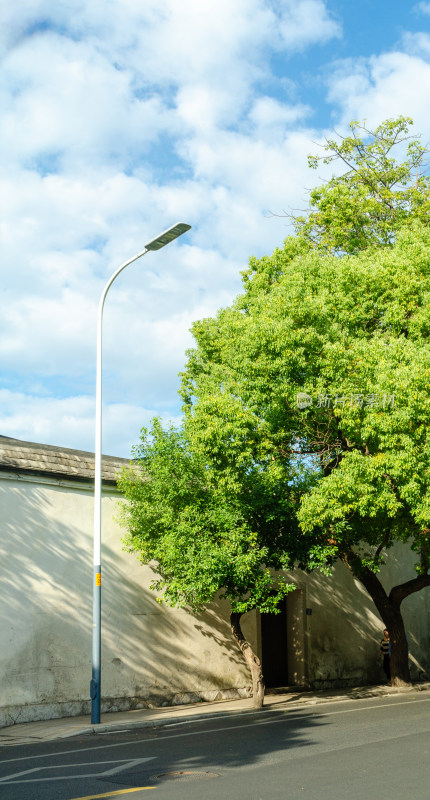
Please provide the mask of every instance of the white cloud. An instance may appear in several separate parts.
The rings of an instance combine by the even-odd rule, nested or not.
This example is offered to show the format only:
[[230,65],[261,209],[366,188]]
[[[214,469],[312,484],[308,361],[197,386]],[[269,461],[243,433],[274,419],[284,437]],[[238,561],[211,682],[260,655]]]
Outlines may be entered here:
[[303,2],[288,2],[281,16],[280,32],[283,44],[294,50],[303,48],[311,43],[324,42],[330,39],[341,35],[341,29],[339,23],[332,18],[328,12],[325,4],[319,0],[303,0]]
[[420,2],[414,6],[414,10],[430,16],[430,3],[428,2]]
[[28,0],[15,6],[10,6],[3,11],[5,44],[23,41],[31,31],[43,30],[47,21],[56,32],[66,30],[73,40],[84,40],[123,69],[132,69],[136,77],[143,76],[158,86],[164,82],[178,84],[193,81],[196,75],[209,82],[222,82],[222,76],[233,67],[231,79],[243,72],[245,64],[251,67],[254,75],[260,71],[256,57],[262,48],[283,47],[292,50],[339,35],[339,25],[330,16],[323,0],[233,0],[206,0],[204,4],[197,0],[145,0],[117,0],[107,4],[101,0],[95,0],[90,4],[82,0],[65,0],[54,5],[48,0]]
[[[289,69],[291,55],[341,36],[341,27],[322,0],[116,0],[60,0],[26,0],[4,5],[0,39],[2,45],[0,147],[6,157],[0,180],[0,237],[2,253],[0,360],[9,388],[2,393],[1,433],[92,449],[96,308],[106,278],[156,234],[179,219],[192,223],[192,232],[175,244],[136,263],[112,287],[105,309],[105,440],[108,451],[126,455],[122,443],[135,441],[140,427],[158,407],[166,416],[178,413],[176,390],[192,321],[214,313],[240,290],[239,270],[245,268],[249,256],[272,251],[289,232],[288,221],[268,215],[306,204],[306,188],[322,178],[308,171],[306,157],[324,132],[312,125],[313,108],[304,101]],[[429,79],[427,34],[405,35],[401,51],[341,62],[329,81],[329,100],[342,124],[356,117],[378,121],[398,113],[411,114],[425,134]],[[272,73],[272,59],[285,62],[282,78]]]
[[[86,396],[72,396],[62,399],[0,390],[0,427],[2,435],[27,441],[39,442],[77,449],[93,450],[95,407],[93,398]],[[108,454],[120,456],[126,458],[130,456],[132,447],[138,443],[140,429],[149,424],[155,412],[141,406],[128,403],[112,403],[103,410],[103,450]],[[178,424],[180,420],[175,414],[162,411],[158,413],[165,424]]]
[[187,130],[197,132],[200,137],[212,133],[221,127],[235,123],[240,119],[249,96],[250,87],[246,87],[246,91],[234,93],[227,93],[223,87],[212,87],[198,82],[191,84],[187,84],[180,88],[176,97],[176,105],[178,117],[182,120]]
[[[269,56],[274,48],[289,52],[340,34],[338,25],[330,19],[322,0],[298,0],[272,4],[258,0],[208,0],[203,4],[195,0],[153,0],[144,4],[138,2],[84,3],[79,0],[70,0],[55,5],[37,0],[6,8],[4,23],[15,46],[5,56],[2,66],[1,96],[3,112],[0,130],[0,148],[10,154],[9,163],[19,162],[37,170],[74,172],[107,163],[130,167],[164,136],[169,138],[186,135],[190,126],[204,132],[212,126],[230,126],[239,120],[252,98],[256,80],[270,77]],[[52,29],[46,30],[47,19]]]
[[70,377],[88,369],[88,363],[93,353],[95,336],[95,319],[91,302],[84,295],[65,289],[59,297],[47,298],[26,295],[18,299],[2,311],[2,334],[0,340],[0,356],[4,369],[15,370],[17,364],[30,375],[41,371],[45,376],[60,375],[67,371]]
[[430,55],[430,35],[426,33],[421,32],[417,33],[406,33],[403,37],[403,44],[404,48],[408,53],[428,60]]
[[126,163],[131,149],[135,158],[144,153],[164,131],[176,132],[173,115],[160,98],[149,94],[144,98],[137,97],[132,86],[132,74],[119,70],[86,42],[75,42],[63,36],[49,33],[25,41],[8,55],[3,63],[2,93],[4,110],[0,130],[0,142],[3,150],[11,154],[10,164],[15,161],[43,172],[81,168],[106,163]]
[[429,134],[429,123],[427,111],[430,101],[430,63],[423,58],[409,53],[398,51],[355,61],[350,60],[339,63],[330,80],[329,100],[338,107],[341,124],[346,125],[353,119],[366,119],[371,127],[385,119],[401,115],[411,116],[415,123],[415,129],[425,135]]
[[249,119],[255,127],[256,134],[259,138],[263,138],[271,140],[279,135],[285,134],[285,132],[292,125],[302,121],[311,114],[311,107],[301,104],[289,105],[271,97],[265,96],[261,96],[256,99],[249,113]]
[[[309,180],[309,172],[306,159],[308,152],[313,148],[311,138],[317,138],[316,132],[309,129],[293,132],[281,122],[275,127],[275,134],[270,136],[266,127],[260,124],[255,130],[254,136],[232,131],[222,131],[212,138],[190,139],[183,145],[183,156],[192,164],[195,175],[212,186],[219,185],[213,192],[211,224],[227,245],[229,252],[237,253],[230,231],[236,229],[236,239],[242,246],[242,231],[245,235],[251,249],[258,249],[258,239],[263,247],[270,247],[270,239],[273,235],[268,228],[263,232],[261,222],[268,210],[283,208],[300,199],[304,193],[303,188]],[[289,107],[286,112],[287,118],[290,113]]]
[[[71,396],[65,399],[51,398],[44,396],[37,396],[4,390],[0,390],[0,427],[3,435],[10,436],[26,440],[73,447],[72,441],[79,442],[94,440],[94,402],[91,398]],[[82,449],[76,444],[77,449]]]

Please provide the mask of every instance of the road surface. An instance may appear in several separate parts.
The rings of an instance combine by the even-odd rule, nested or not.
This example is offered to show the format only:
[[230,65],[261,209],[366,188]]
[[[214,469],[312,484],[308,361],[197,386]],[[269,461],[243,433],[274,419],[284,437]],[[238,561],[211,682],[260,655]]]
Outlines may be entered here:
[[127,800],[287,800],[362,800],[369,797],[379,800],[430,800],[430,697],[417,693],[359,700],[339,701],[292,709],[284,705],[268,707],[259,712],[249,711],[215,716],[196,721],[183,721],[158,728],[95,735],[46,743],[1,748],[0,757],[0,797],[4,800],[85,800],[117,798]]

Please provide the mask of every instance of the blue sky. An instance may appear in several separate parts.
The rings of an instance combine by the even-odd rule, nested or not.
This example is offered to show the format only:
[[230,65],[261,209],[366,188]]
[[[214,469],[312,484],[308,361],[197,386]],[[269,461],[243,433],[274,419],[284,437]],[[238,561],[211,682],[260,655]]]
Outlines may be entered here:
[[261,256],[279,246],[289,231],[286,220],[270,213],[305,206],[308,189],[331,173],[308,171],[306,156],[330,135],[347,133],[350,119],[367,119],[369,126],[402,113],[414,118],[414,131],[430,142],[430,2],[317,0],[144,0],[23,0],[0,10],[0,97],[2,305],[0,347],[0,434],[91,451],[94,437],[95,351],[97,302],[106,280],[119,265],[141,250],[146,241],[180,219],[194,226],[181,240],[127,268],[114,285],[106,302],[104,332],[104,452],[128,456],[141,428],[155,414],[177,421],[180,412],[177,377],[191,343],[190,324],[230,303],[240,289],[240,273],[251,255]]

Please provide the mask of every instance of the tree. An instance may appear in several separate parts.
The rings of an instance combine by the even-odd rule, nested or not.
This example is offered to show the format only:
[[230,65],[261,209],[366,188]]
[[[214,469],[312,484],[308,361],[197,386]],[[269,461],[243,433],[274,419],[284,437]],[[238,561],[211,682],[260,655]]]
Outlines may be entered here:
[[119,485],[125,497],[121,512],[121,522],[127,527],[126,548],[137,554],[143,564],[151,563],[156,575],[151,588],[161,592],[161,600],[172,606],[186,607],[194,611],[200,611],[218,595],[229,601],[231,630],[249,668],[252,679],[254,706],[261,707],[264,697],[264,684],[260,661],[243,635],[240,622],[242,614],[254,609],[276,613],[279,602],[294,587],[278,572],[289,566],[289,543],[297,529],[292,508],[291,468],[280,468],[270,460],[256,464],[244,447],[234,468],[231,454],[222,467],[219,461],[215,470],[191,444],[184,429],[163,429],[158,419],[154,420],[150,430],[143,429],[139,446],[134,451],[141,469],[124,470]]
[[[296,233],[303,238],[312,246],[326,252],[354,254],[368,247],[392,245],[397,231],[407,222],[414,218],[428,224],[430,210],[430,179],[425,173],[425,155],[428,151],[416,138],[407,134],[413,119],[404,116],[381,123],[373,132],[357,121],[350,122],[352,135],[344,138],[327,140],[324,148],[326,155],[308,157],[310,168],[317,169],[320,163],[346,165],[347,171],[330,179],[327,183],[312,190],[310,194],[310,210],[306,215],[293,217]],[[397,161],[393,155],[393,148],[403,151],[403,161]]]
[[[381,125],[368,146],[355,135],[338,146],[328,143],[338,156],[350,159],[351,171],[316,191],[311,199],[316,208],[298,227],[298,235],[290,238],[270,256],[252,260],[244,278],[244,292],[231,307],[193,326],[197,347],[190,352],[182,386],[189,434],[213,464],[220,453],[233,448],[240,452],[248,435],[238,421],[245,417],[256,454],[261,446],[281,469],[294,455],[306,470],[312,464],[313,472],[300,487],[301,501],[297,516],[301,526],[302,554],[297,560],[300,567],[328,569],[339,558],[369,592],[392,639],[392,681],[395,686],[410,683],[406,639],[400,605],[407,596],[430,585],[430,342],[430,231],[420,218],[428,212],[429,180],[418,175],[411,186],[412,169],[422,164],[423,148],[416,142],[409,142],[407,161],[397,165],[389,153],[409,121],[401,119]],[[405,581],[386,592],[378,575],[388,550],[398,541],[417,554],[416,574],[405,575]],[[344,202],[351,192],[359,221]]]
[[[328,141],[329,157],[347,160],[350,172],[334,178],[312,195],[310,215],[296,220],[297,233],[271,255],[252,260],[243,277],[244,292],[231,307],[193,325],[196,347],[190,351],[180,390],[184,401],[184,428],[163,432],[157,422],[149,435],[145,432],[137,452],[144,477],[124,476],[121,486],[127,499],[123,517],[130,530],[128,545],[146,562],[154,558],[159,577],[154,584],[170,604],[202,608],[219,590],[232,604],[232,629],[252,670],[254,695],[262,703],[261,667],[237,628],[242,613],[253,608],[272,611],[289,586],[273,572],[295,564],[302,569],[327,571],[340,559],[368,591],[391,635],[393,684],[410,682],[401,604],[407,596],[430,585],[430,393],[430,278],[429,181],[422,174],[424,150],[416,140],[406,142],[409,119],[387,121],[363,139],[358,136],[358,123],[352,123],[353,136],[339,144]],[[397,541],[416,554],[416,573],[407,574],[403,583],[385,591],[378,574],[388,551]],[[398,165],[391,152],[395,144],[406,148],[406,159]]]

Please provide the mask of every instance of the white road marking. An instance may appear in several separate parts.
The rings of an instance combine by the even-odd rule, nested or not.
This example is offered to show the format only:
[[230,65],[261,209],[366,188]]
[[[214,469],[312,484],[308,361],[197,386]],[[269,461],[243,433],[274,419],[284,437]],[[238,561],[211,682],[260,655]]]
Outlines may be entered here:
[[[154,759],[157,757],[146,757],[137,759],[115,759],[107,761],[91,762],[80,762],[76,764],[45,766],[41,766],[9,775],[0,778],[0,785],[40,782],[77,779],[86,778],[101,778],[113,776],[123,771],[134,767]],[[119,763],[120,765],[102,772],[77,774],[39,778],[34,777],[22,779],[22,776],[27,775],[45,770],[54,770],[78,767],[104,765],[113,763]]]
[[129,763],[112,769],[104,772],[103,777],[111,776],[116,774],[126,769],[130,769],[141,764],[150,760],[153,760],[157,757],[148,757],[144,758],[135,759],[131,761],[129,759]]
[[[20,757],[4,760],[0,760],[0,764],[12,763],[13,762],[28,760],[47,759],[64,755],[73,755],[85,752],[90,752],[102,749],[106,749],[117,748],[125,746],[130,746],[130,741],[113,744],[100,745],[92,747],[81,748],[74,750],[71,749],[52,753],[46,753],[39,755]],[[148,742],[152,740],[144,740]]]
[[[324,707],[332,702],[342,702],[355,703],[354,699],[339,701],[329,701],[323,704],[312,705],[310,710],[304,705],[298,705],[284,709],[276,707],[277,713],[282,713],[283,717],[272,720],[253,721],[245,724],[196,731],[185,732],[166,736],[156,736],[152,739],[142,740],[145,744],[183,737],[223,731],[233,730],[246,727],[264,725],[288,721],[286,715],[292,712],[305,712],[309,715],[327,716],[378,709],[389,709],[400,705],[430,702],[430,698],[414,698],[394,703],[383,703],[371,706],[353,707],[339,711],[329,711],[317,710],[320,706]],[[64,755],[70,755],[104,749],[116,748],[138,744],[138,742],[127,741],[114,744],[101,745],[73,750],[60,751],[55,753],[21,757],[0,761],[3,764],[27,760],[46,759]],[[190,723],[201,724],[209,718],[202,718],[188,721]],[[234,712],[234,716],[242,716],[243,714],[258,713],[259,712]],[[393,700],[399,695],[389,696],[383,695],[384,699]],[[231,719],[230,714],[227,718],[223,715],[222,719]],[[149,730],[148,727],[135,730]],[[215,715],[209,719],[216,719]],[[117,731],[111,731],[113,735]],[[271,711],[267,713],[275,713]]]
[[[384,708],[389,708],[388,704],[382,706],[380,705],[368,706],[361,708],[349,709],[345,709],[340,711],[324,712],[319,713],[319,716],[329,716],[343,714],[347,713],[351,713],[351,711],[359,711],[379,709]],[[411,698],[407,700],[395,703],[395,707],[402,705],[421,702],[430,702],[430,698],[424,699],[419,699]]]

